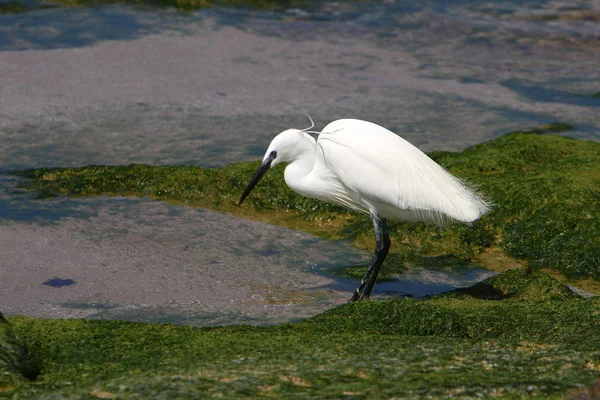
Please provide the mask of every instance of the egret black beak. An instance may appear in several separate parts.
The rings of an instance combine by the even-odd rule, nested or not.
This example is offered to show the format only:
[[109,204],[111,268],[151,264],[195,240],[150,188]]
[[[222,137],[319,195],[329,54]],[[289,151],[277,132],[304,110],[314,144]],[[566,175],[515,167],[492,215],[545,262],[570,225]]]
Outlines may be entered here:
[[270,168],[272,161],[277,157],[277,153],[273,150],[269,155],[267,159],[265,159],[259,168],[257,172],[251,180],[248,185],[244,191],[238,204],[241,205],[242,203],[257,184]]

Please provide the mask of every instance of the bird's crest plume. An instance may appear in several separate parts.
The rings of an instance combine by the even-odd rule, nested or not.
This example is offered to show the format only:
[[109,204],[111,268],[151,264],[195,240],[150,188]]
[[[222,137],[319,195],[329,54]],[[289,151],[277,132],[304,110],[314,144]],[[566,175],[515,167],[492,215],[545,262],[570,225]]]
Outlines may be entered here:
[[306,115],[309,119],[311,123],[311,126],[307,128],[302,129],[301,131],[310,135],[316,140],[321,133],[321,132],[311,130],[315,125],[313,120],[308,113],[309,112],[305,112]]
[[309,133],[311,129],[314,128],[315,125],[314,122],[308,113],[309,112],[305,112],[306,116],[307,116],[311,123],[311,126],[307,128],[302,129],[302,130],[300,131]]

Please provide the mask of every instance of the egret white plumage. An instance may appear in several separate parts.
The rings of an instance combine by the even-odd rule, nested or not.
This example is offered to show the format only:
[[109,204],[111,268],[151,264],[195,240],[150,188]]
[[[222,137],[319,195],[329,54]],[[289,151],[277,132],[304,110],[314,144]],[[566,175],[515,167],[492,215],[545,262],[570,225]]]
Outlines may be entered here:
[[[476,193],[417,148],[394,133],[374,123],[355,119],[342,119],[331,122],[320,132],[309,131],[315,126],[302,130],[289,129],[278,134],[269,145],[260,167],[241,196],[240,205],[262,177],[271,167],[284,162],[288,163],[284,173],[285,182],[294,191],[304,196],[344,206],[371,216],[375,227],[376,247],[368,269],[350,301],[360,300],[369,298],[377,276],[390,247],[387,220],[432,222],[440,225],[447,221],[468,223],[476,220],[488,211],[489,205]],[[318,135],[316,141],[312,134]]]

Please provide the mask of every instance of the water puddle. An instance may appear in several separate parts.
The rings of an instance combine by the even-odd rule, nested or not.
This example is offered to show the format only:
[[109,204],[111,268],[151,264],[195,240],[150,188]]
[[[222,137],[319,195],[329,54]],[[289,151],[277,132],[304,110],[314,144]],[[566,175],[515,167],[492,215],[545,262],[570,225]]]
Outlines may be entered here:
[[[4,176],[0,201],[6,205],[0,219],[0,245],[5,250],[0,255],[0,267],[2,271],[0,308],[6,315],[26,315],[57,318],[103,318],[182,323],[198,326],[222,324],[252,324],[263,325],[287,322],[312,316],[346,301],[359,282],[330,274],[331,269],[341,265],[368,264],[369,254],[352,247],[344,241],[327,241],[303,233],[206,210],[171,205],[147,199],[108,197],[77,199],[58,198],[49,200],[35,200],[27,193],[14,192],[15,178]],[[408,271],[393,281],[377,284],[373,298],[402,297],[406,296],[418,298],[455,287],[468,285],[487,276],[480,269],[440,270],[428,269]]]
[[[517,93],[521,96],[537,102],[544,102],[570,104],[586,107],[600,107],[600,98],[593,97],[594,93],[583,91],[579,93],[571,93],[566,91],[548,88],[529,84],[525,82],[515,79],[512,79],[501,82],[502,85]],[[594,85],[590,82],[587,90]]]

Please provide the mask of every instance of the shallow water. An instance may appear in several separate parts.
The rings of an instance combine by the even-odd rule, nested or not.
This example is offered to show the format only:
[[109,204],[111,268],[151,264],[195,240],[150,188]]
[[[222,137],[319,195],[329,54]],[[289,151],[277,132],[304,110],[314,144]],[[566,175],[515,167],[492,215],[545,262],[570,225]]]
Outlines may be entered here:
[[[309,317],[346,302],[357,285],[356,281],[335,276],[330,272],[333,267],[368,263],[368,255],[343,241],[328,241],[303,233],[206,210],[171,205],[147,199],[112,197],[81,199],[62,198],[47,200],[33,200],[31,194],[15,191],[15,178],[4,176],[0,201],[0,247],[4,249],[0,256],[0,293],[0,308],[6,315],[27,315],[56,318],[103,318],[182,323],[199,326],[248,323],[264,325],[285,322]],[[409,297],[416,298],[476,282],[492,274],[480,268],[472,267],[455,270],[415,269],[400,275],[397,281],[385,282],[375,288],[374,295],[381,297]]]
[[600,99],[590,96],[600,91],[600,7],[597,2],[505,1],[487,3],[460,1],[338,3],[317,1],[302,9],[268,11],[217,7],[191,13],[117,6],[74,9],[55,8],[20,14],[0,15],[0,57],[2,92],[0,99],[1,132],[0,167],[46,166],[141,162],[157,164],[178,163],[211,166],[258,158],[274,134],[288,127],[306,127],[305,110],[311,114],[319,127],[338,117],[357,117],[372,120],[390,128],[425,150],[457,150],[495,137],[507,131],[554,121],[570,122],[577,128],[568,135],[598,140]]
[[[316,1],[301,9],[260,10],[215,7],[186,14],[173,10],[113,6],[74,9],[48,8],[26,13],[0,15],[0,171],[26,167],[140,163],[214,166],[260,158],[271,138],[282,129],[308,126],[304,111],[309,112],[320,128],[335,118],[352,117],[373,120],[393,130],[424,150],[458,150],[496,137],[508,131],[555,121],[568,122],[577,128],[564,134],[598,141],[600,130],[599,99],[591,96],[600,91],[600,5],[599,1],[561,2],[390,1],[355,3]],[[346,300],[357,283],[328,275],[326,267],[368,262],[369,254],[356,251],[343,242],[327,243],[299,233],[202,210],[192,210],[140,199],[63,199],[35,202],[30,196],[14,192],[14,179],[3,175],[0,218],[5,251],[0,257],[3,281],[14,297],[3,296],[0,311],[41,316],[76,316],[171,321],[202,325],[248,322],[266,324],[306,317]],[[418,297],[482,280],[488,272],[475,268],[462,271],[412,270],[397,280],[376,286],[377,295]],[[203,281],[198,268],[211,272],[222,283],[212,286]],[[77,283],[63,286],[43,285],[70,279]]]

